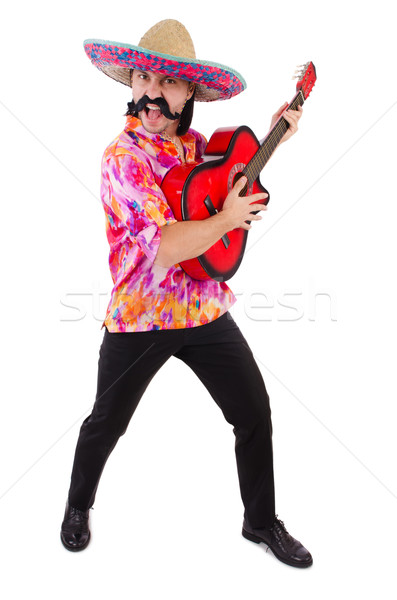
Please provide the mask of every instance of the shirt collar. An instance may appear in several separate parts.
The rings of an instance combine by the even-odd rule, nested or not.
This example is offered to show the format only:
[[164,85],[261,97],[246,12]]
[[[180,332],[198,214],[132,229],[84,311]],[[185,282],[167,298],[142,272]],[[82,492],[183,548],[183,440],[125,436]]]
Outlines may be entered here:
[[[171,154],[175,154],[175,145],[164,134],[153,133],[147,132],[143,126],[140,119],[131,115],[127,115],[125,130],[127,133],[132,131],[135,135],[138,143],[143,146],[148,140],[152,140],[153,144],[159,145],[165,148],[168,148]],[[179,137],[184,147],[186,162],[192,162],[195,160],[196,140],[195,136],[189,130],[186,134]]]

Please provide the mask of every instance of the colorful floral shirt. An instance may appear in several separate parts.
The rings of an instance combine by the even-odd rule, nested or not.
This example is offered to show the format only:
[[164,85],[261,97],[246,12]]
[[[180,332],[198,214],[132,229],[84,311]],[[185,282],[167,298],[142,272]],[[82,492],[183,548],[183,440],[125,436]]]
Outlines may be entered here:
[[[178,263],[169,268],[154,264],[161,238],[161,227],[176,221],[161,189],[162,180],[172,167],[181,163],[177,150],[173,143],[160,134],[147,133],[138,118],[128,116],[125,129],[105,150],[102,161],[101,198],[106,216],[106,234],[110,246],[109,263],[114,285],[102,327],[106,326],[110,332],[137,332],[158,329],[174,329],[195,327],[209,322],[225,313],[236,300],[226,283],[196,280],[185,273]],[[191,129],[181,139],[185,153],[185,160],[189,163],[198,160],[204,151],[206,144],[205,137]]]

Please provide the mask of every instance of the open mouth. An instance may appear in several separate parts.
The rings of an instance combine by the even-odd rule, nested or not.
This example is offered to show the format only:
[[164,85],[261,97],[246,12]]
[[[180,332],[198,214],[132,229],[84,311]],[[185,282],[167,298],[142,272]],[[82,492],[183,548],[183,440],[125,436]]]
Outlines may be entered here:
[[162,115],[162,113],[159,107],[155,105],[149,104],[145,106],[144,111],[149,121],[157,121]]

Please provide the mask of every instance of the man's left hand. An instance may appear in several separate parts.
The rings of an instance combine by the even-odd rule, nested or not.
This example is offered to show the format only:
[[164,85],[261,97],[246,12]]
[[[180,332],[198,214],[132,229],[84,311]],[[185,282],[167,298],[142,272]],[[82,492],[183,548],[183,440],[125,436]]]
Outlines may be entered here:
[[271,121],[270,130],[282,115],[288,123],[289,127],[287,131],[284,135],[280,142],[282,143],[288,140],[291,136],[297,132],[298,128],[298,122],[302,115],[303,110],[301,106],[298,106],[298,110],[291,110],[293,109],[285,110],[288,106],[288,101],[281,106],[273,116]]

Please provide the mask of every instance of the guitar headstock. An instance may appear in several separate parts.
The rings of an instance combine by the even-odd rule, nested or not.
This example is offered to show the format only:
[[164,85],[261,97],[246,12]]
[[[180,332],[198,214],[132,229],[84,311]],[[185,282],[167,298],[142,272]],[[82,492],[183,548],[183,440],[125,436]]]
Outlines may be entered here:
[[296,87],[297,91],[301,90],[306,101],[315,83],[316,79],[316,71],[313,62],[309,62],[299,66],[295,76],[298,80]]

